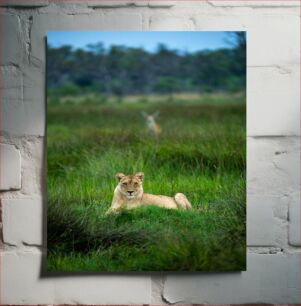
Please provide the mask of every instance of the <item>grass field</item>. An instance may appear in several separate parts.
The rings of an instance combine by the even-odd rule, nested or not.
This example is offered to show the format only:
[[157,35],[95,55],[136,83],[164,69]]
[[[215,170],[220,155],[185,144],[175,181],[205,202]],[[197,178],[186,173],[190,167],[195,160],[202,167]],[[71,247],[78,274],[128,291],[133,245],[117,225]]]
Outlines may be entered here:
[[[246,270],[245,214],[246,196],[245,192],[246,144],[245,126],[246,114],[244,97],[239,95],[224,95],[218,94],[192,99],[177,99],[167,102],[138,99],[134,102],[115,103],[111,101],[102,104],[90,99],[72,103],[72,97],[65,103],[48,103],[48,271],[54,271],[213,271]],[[109,215],[104,214],[110,206],[116,182],[115,175],[118,171],[129,175],[139,171],[145,172],[144,192],[172,196],[177,192],[184,192],[194,207],[192,211],[169,210],[151,206]],[[141,114],[142,110],[149,112],[160,110],[158,121],[163,131],[158,139],[147,133],[145,121]]]

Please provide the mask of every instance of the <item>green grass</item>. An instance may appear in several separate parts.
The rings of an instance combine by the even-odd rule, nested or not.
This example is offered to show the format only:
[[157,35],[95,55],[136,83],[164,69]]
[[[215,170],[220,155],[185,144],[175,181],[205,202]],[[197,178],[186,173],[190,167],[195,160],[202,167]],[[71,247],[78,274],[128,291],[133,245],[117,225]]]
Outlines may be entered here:
[[[207,105],[200,97],[200,102],[176,100],[171,103],[154,102],[148,97],[148,103],[84,103],[48,104],[48,271],[182,271],[245,270],[245,187],[246,147],[245,124],[245,104],[242,97],[215,95],[206,97]],[[145,172],[144,192],[172,196],[177,192],[184,192],[194,207],[192,211],[167,210],[156,207],[146,207],[111,215],[103,214],[110,206],[116,182],[115,175],[118,171],[130,174],[139,171]],[[160,109],[158,121],[163,131],[161,136],[156,139],[147,132],[141,110],[151,112]]]

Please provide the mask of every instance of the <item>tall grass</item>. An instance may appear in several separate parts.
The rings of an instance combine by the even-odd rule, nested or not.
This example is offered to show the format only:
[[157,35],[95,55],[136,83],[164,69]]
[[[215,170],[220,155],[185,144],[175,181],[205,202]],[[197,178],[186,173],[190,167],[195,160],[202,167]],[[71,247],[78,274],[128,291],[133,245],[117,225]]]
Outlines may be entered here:
[[[245,171],[246,157],[245,134],[245,104],[241,97],[230,97],[214,96],[215,102],[210,104],[176,100],[172,103],[147,103],[101,104],[93,103],[48,104],[48,269],[52,271],[139,271],[172,270],[176,271],[215,270],[243,270],[245,266]],[[116,183],[114,176],[116,172],[132,173],[142,170],[145,174],[144,192],[172,196],[177,192],[184,192],[193,205],[193,211],[177,211],[161,209],[157,207],[145,207],[130,211],[123,211],[115,215],[104,215],[105,211],[109,208]],[[151,112],[160,109],[158,121],[164,131],[158,139],[147,132],[141,110]]]

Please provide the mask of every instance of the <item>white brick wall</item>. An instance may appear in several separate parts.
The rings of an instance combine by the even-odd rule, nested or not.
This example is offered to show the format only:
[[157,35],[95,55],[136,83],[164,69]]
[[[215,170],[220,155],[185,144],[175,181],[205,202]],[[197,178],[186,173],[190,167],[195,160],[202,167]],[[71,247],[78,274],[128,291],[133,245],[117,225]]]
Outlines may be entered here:
[[300,254],[292,254],[288,255],[278,254],[271,255],[267,254],[248,254],[247,272],[237,273],[225,273],[221,274],[215,273],[209,273],[179,276],[177,275],[168,275],[164,285],[163,297],[170,303],[194,303],[227,304],[232,303],[236,304],[243,303],[296,303],[300,300],[299,291],[300,282],[299,273],[296,268],[299,264],[300,258]]
[[17,64],[21,64],[23,55],[22,50],[23,44],[21,34],[21,26],[19,17],[15,14],[4,13],[0,15],[1,20],[3,29],[5,29],[6,33],[6,37],[9,37],[9,39],[6,39],[5,44],[2,44],[2,56],[1,65]]
[[49,2],[48,0],[2,0],[0,6],[13,7],[35,7],[46,6],[50,3]]
[[54,275],[46,277],[41,276],[42,254],[37,248],[28,247],[27,250],[11,251],[6,251],[2,256],[1,261],[3,266],[1,270],[3,282],[2,289],[2,295],[3,303],[10,304],[66,304],[118,304],[122,303],[135,304],[141,304],[149,301],[150,291],[150,279],[148,275],[142,275],[136,274],[128,275],[108,274],[96,275],[58,276]]
[[20,151],[16,149],[13,145],[1,144],[0,147],[1,152],[0,159],[1,164],[0,173],[0,190],[16,190],[21,189],[21,158]]
[[290,197],[289,204],[289,243],[294,246],[299,246],[301,245],[301,241],[300,232],[301,231],[300,226],[300,194],[295,194]]
[[[1,304],[77,304],[114,304],[219,303],[298,303],[300,299],[299,291],[300,269],[300,60],[300,1],[216,1],[156,1],[152,0],[122,1],[62,1],[34,0],[6,0],[0,2],[2,7],[1,18],[4,27],[3,56],[0,68],[2,84],[2,134],[0,142],[3,237],[4,249],[1,254],[2,292]],[[102,274],[60,277],[43,275],[41,269],[45,245],[42,228],[45,221],[43,203],[43,152],[45,128],[45,34],[52,30],[184,30],[246,30],[248,34],[248,109],[247,126],[248,166],[247,170],[248,196],[247,216],[248,271],[243,273],[141,274]]]
[[180,16],[173,16],[159,15],[155,14],[150,16],[149,23],[149,30],[152,31],[159,31],[163,29],[167,31],[189,31],[194,30],[194,24],[193,20],[188,17],[184,18]]
[[11,246],[17,246],[21,248],[27,245],[35,245],[42,246],[43,242],[43,227],[42,223],[43,217],[43,205],[42,199],[28,199],[25,198],[21,199],[6,199],[2,200],[3,222],[5,225],[3,229],[3,242]]

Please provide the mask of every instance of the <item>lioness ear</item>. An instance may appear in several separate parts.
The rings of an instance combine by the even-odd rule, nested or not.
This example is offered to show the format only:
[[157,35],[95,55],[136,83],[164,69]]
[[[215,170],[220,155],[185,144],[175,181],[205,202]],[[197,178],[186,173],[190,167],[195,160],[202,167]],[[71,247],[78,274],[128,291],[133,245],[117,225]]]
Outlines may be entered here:
[[142,182],[144,178],[144,173],[143,172],[139,172],[134,175]]
[[119,181],[124,177],[126,176],[122,173],[117,173],[115,176],[118,181]]

